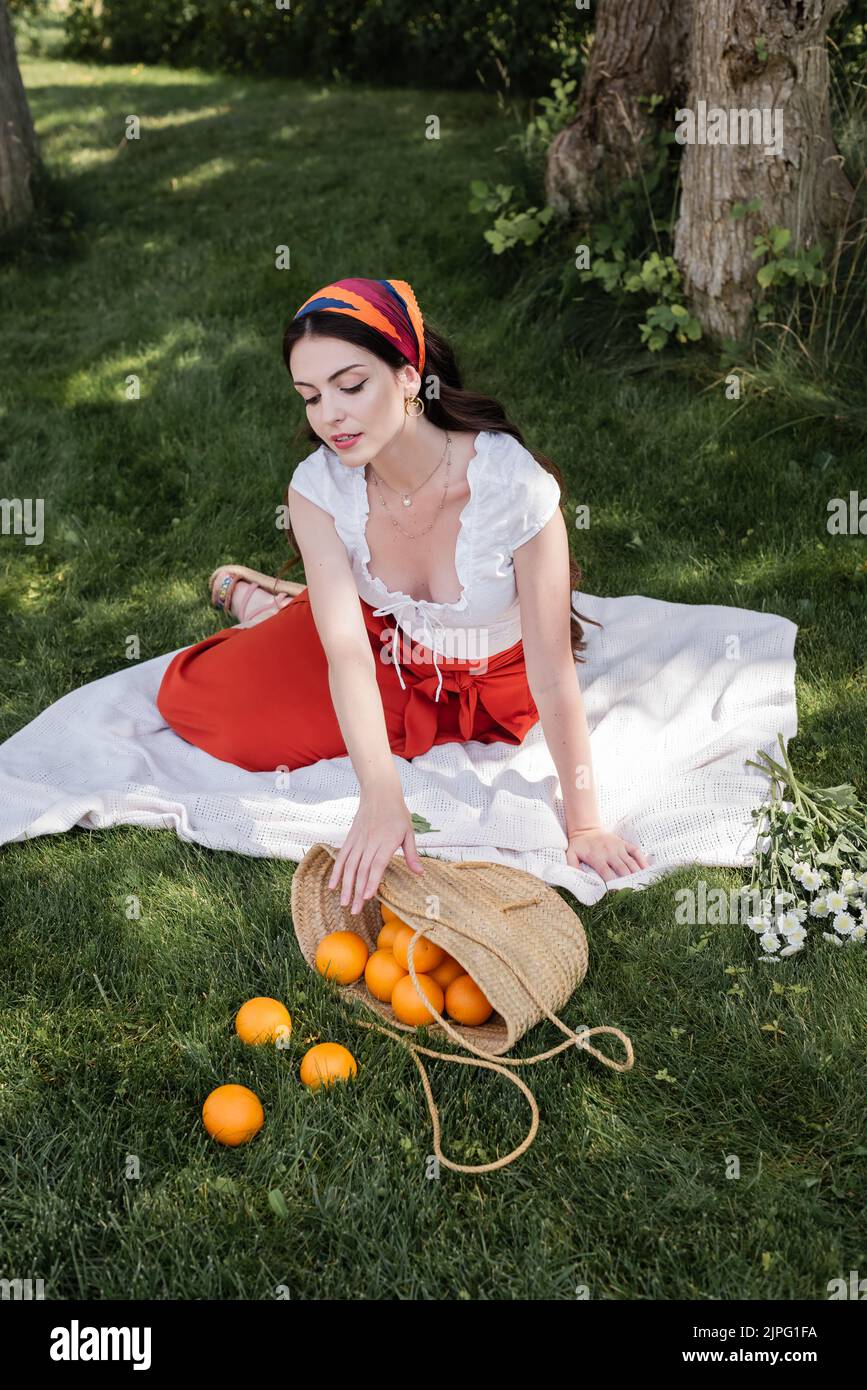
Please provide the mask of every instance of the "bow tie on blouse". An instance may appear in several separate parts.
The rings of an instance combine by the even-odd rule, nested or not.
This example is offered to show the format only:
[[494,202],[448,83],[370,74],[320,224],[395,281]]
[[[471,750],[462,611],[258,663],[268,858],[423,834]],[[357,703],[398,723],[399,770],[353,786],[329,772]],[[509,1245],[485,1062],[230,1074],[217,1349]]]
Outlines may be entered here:
[[[414,615],[416,610],[420,610],[423,618],[421,644],[432,651],[434,668],[438,679],[435,701],[439,701],[443,678],[437,660],[438,653],[436,645],[436,632],[444,634],[446,629],[440,619],[427,611],[426,601],[412,601],[399,597],[374,609],[374,617],[391,616],[395,618],[394,630],[392,642],[392,660],[396,670],[401,689],[406,690],[406,685],[401,672],[398,656],[398,648],[403,631],[400,625],[400,617],[405,609],[410,609]],[[416,637],[414,630],[411,634],[411,641],[415,645]]]

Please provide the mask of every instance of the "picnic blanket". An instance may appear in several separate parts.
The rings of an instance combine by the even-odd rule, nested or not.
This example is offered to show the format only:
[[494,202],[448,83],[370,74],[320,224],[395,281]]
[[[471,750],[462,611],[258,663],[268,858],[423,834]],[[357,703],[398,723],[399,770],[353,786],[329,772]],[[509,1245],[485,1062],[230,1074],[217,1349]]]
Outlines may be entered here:
[[[677,603],[636,595],[608,598],[574,592],[575,610],[604,623],[604,629],[586,625],[586,663],[576,664],[591,736],[591,749],[603,825],[640,845],[651,862],[646,870],[605,883],[592,869],[567,867],[565,824],[558,775],[539,723],[520,745],[470,743],[443,744],[410,761],[395,756],[407,806],[427,819],[433,831],[416,836],[420,853],[451,860],[480,859],[513,865],[572,892],[581,903],[594,903],[610,888],[639,887],[684,864],[748,866],[756,840],[751,811],[766,798],[768,780],[743,763],[761,748],[776,755],[778,729],[787,741],[797,733],[794,645],[797,626],[782,616],[734,607]],[[123,824],[175,831],[180,838],[214,849],[300,861],[314,843],[342,844],[358,807],[358,784],[349,757],[328,759],[290,773],[248,772],[188,744],[163,722],[155,703],[156,690],[174,651],[105,675],[62,696],[0,746],[0,845],[67,831],[75,825],[97,830]]]

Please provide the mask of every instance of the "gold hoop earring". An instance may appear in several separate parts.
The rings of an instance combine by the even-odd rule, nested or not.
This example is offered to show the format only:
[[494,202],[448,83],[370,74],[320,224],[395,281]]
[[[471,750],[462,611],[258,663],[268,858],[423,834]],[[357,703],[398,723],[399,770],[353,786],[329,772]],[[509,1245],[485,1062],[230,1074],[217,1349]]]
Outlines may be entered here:
[[[422,401],[417,395],[412,398],[405,398],[404,408],[407,415],[416,418],[424,412],[424,405]],[[417,406],[417,409],[410,409],[410,406]]]

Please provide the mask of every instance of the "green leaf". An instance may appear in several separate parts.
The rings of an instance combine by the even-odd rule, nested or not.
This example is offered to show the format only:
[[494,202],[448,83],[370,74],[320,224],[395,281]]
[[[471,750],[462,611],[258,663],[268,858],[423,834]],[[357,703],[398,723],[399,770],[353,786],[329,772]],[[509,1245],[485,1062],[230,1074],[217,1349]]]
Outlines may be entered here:
[[841,862],[836,847],[832,848],[815,856],[815,863],[834,866],[839,866]]
[[268,1194],[268,1203],[273,1212],[281,1219],[287,1219],[289,1215],[288,1207],[284,1195],[280,1189],[271,1189]]
[[762,288],[769,288],[774,282],[776,274],[776,266],[772,263],[768,263],[759,268],[757,275],[757,281]]
[[677,319],[688,319],[689,315],[687,309],[678,304],[672,304],[670,307],[671,314]]
[[788,228],[774,227],[770,231],[770,237],[774,252],[778,255],[787,248],[791,239],[791,232]]
[[856,788],[851,784],[841,784],[841,785],[822,789],[823,795],[829,798],[841,807],[852,807],[857,805],[858,798]]

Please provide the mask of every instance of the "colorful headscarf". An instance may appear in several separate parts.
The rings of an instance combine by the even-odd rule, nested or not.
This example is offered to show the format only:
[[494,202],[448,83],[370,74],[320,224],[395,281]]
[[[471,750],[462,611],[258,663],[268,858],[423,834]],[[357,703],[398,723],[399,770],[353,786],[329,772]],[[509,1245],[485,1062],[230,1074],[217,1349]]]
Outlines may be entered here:
[[425,358],[423,319],[411,286],[404,280],[380,280],[361,278],[348,278],[326,285],[305,301],[295,314],[295,319],[314,311],[323,310],[346,314],[368,325],[388,340],[422,374]]

